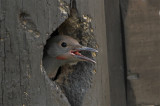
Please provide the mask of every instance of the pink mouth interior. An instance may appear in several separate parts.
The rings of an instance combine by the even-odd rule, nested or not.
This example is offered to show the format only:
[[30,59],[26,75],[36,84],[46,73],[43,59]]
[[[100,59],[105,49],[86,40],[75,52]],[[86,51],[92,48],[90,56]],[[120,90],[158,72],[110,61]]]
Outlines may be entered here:
[[71,51],[72,54],[82,56],[84,55],[80,55],[82,54],[77,51]]

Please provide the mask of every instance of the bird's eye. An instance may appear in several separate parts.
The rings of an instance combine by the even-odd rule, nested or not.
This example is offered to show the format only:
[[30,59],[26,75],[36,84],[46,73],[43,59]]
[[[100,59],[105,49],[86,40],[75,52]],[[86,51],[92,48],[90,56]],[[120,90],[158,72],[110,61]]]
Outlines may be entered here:
[[63,47],[67,47],[67,44],[64,42],[62,42],[61,45]]

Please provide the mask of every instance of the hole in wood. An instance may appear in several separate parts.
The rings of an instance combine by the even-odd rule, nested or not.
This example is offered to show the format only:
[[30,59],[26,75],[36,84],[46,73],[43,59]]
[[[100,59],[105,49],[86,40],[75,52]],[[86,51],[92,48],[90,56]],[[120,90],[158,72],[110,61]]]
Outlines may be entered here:
[[[46,44],[44,48],[43,65],[46,71],[50,66],[50,68],[54,70],[55,69],[59,71],[57,71],[56,72],[48,76],[54,79],[51,79],[56,82],[60,87],[68,99],[68,100],[72,106],[77,106],[81,105],[84,96],[87,92],[88,88],[90,88],[92,84],[92,76],[94,75],[95,69],[95,64],[92,62],[95,62],[91,59],[96,56],[96,53],[83,51],[81,55],[79,52],[81,47],[81,50],[83,46],[95,48],[98,48],[94,36],[94,31],[92,27],[91,22],[92,19],[87,15],[78,16],[78,12],[76,8],[75,1],[76,0],[73,0],[74,2],[73,8],[70,9],[70,13],[68,18],[52,33],[50,38],[48,39]],[[89,59],[87,60],[91,62],[82,61],[75,64],[66,64],[69,63],[74,63],[71,60],[64,64],[59,66],[56,68],[52,68],[55,64],[56,65],[60,63],[56,60],[54,64],[53,65],[53,60],[50,58],[55,56],[54,55],[55,50],[58,50],[58,53],[63,53],[63,51],[59,50],[55,47],[61,48],[60,47],[64,49],[65,48],[69,46],[70,48],[65,49],[70,51],[68,52],[73,55],[72,56],[76,56],[82,59]],[[68,43],[69,40],[65,40],[69,38],[66,38],[61,41],[60,39],[54,40],[53,38],[57,36],[61,36],[62,35],[67,35],[71,37],[71,39],[76,39],[76,42],[75,40],[70,40],[73,41],[74,42],[70,43]],[[57,42],[58,46],[54,47],[55,49],[51,49],[53,46],[52,42]],[[58,59],[63,60],[67,59],[65,58],[67,57],[60,55],[62,56],[58,56]],[[94,49],[88,48],[91,51],[95,51]],[[63,43],[67,43],[62,46],[62,42]],[[75,44],[74,46],[71,46],[72,43]],[[51,57],[47,56],[49,55],[53,55]],[[83,54],[85,56],[80,56]],[[83,48],[83,49],[87,49],[87,48]],[[75,50],[78,49],[79,47],[79,50]],[[78,60],[74,61],[77,62],[77,61]],[[83,57],[86,56],[85,58]],[[72,58],[73,61],[73,57]]]

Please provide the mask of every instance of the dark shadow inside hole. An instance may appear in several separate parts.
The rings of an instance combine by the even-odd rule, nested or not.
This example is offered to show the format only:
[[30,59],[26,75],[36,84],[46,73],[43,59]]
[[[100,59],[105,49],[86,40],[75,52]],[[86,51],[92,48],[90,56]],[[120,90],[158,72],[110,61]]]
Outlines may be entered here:
[[57,80],[62,71],[60,66],[57,72],[55,77],[51,79],[53,80],[51,81],[53,81]]
[[47,42],[49,42],[50,39],[55,36],[58,36],[59,32],[58,34],[58,27],[50,36],[47,40],[46,42],[46,46],[45,44],[43,52],[43,58],[46,54],[47,56],[47,51],[49,47],[49,44]]
[[50,35],[51,37],[59,35],[58,30],[58,28]]

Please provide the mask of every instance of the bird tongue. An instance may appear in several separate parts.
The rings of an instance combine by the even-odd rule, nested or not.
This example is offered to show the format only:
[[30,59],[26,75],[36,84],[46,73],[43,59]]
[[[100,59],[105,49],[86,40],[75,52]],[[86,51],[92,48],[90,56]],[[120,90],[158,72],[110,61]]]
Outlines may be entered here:
[[81,53],[80,53],[77,51],[76,51],[72,53],[74,53],[74,54],[82,56]]

